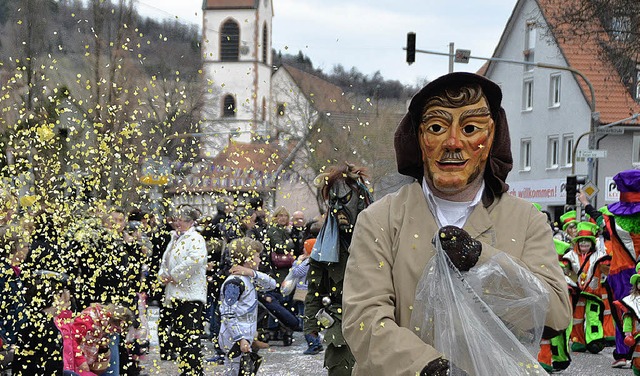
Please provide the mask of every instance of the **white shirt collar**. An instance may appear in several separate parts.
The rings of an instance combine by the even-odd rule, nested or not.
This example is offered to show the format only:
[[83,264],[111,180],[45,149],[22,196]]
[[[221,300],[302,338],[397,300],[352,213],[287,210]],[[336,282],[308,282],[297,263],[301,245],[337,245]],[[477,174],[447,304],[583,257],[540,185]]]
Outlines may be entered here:
[[472,201],[464,202],[455,202],[435,197],[429,187],[424,177],[423,176],[422,186],[423,192],[431,212],[434,216],[440,228],[441,227],[451,225],[461,228],[463,227],[471,213],[477,204],[480,203],[485,186],[484,180]]

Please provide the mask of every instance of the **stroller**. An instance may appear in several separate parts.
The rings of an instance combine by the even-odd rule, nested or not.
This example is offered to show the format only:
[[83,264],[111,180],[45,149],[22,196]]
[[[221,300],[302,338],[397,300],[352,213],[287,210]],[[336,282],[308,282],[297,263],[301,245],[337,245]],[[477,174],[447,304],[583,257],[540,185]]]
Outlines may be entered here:
[[[269,293],[259,294],[258,305],[258,338],[262,341],[268,343],[271,341],[282,341],[283,346],[290,346],[293,342],[293,333],[296,331],[302,331],[302,319],[298,317],[290,310],[281,304],[283,296],[276,292],[267,292]],[[271,298],[270,303],[267,298]]]

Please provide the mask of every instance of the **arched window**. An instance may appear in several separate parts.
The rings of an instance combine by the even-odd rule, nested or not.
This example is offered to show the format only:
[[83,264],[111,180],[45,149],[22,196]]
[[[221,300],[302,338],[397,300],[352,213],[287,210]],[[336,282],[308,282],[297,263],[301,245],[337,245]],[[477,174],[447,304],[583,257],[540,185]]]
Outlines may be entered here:
[[236,111],[236,106],[234,97],[231,95],[227,95],[224,97],[223,108],[223,117],[235,117]]
[[239,33],[239,27],[237,23],[232,20],[227,20],[222,26],[220,34],[220,61],[239,61],[239,44],[240,40]]
[[266,23],[265,23],[263,27],[262,49],[262,59],[263,63],[267,64],[268,44],[268,29]]

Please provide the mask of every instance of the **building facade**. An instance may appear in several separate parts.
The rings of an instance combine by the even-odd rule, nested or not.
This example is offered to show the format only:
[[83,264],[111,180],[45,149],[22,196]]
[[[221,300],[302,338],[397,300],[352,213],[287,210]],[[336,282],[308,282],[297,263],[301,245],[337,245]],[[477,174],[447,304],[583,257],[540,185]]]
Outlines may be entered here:
[[[484,74],[501,86],[504,95],[503,104],[509,121],[514,163],[514,167],[508,178],[512,194],[542,205],[556,218],[563,213],[566,200],[565,184],[567,175],[591,175],[592,181],[600,190],[591,201],[598,206],[618,201],[617,191],[612,183],[612,177],[621,170],[639,167],[638,142],[640,128],[629,117],[640,111],[640,107],[598,45],[593,40],[557,38],[555,32],[562,25],[556,24],[559,12],[557,0],[518,0],[493,56],[494,58],[556,66],[550,68],[538,66],[497,61],[491,61],[484,68]],[[606,152],[606,158],[581,158],[582,150],[589,149],[589,135],[594,135],[595,148]],[[564,67],[576,70],[585,75],[588,81],[569,71]],[[596,130],[613,122],[613,130]],[[589,167],[590,160],[593,165],[591,173]],[[592,115],[596,120],[592,127]]]
[[271,45],[273,6],[271,0],[203,0],[203,22],[202,39],[203,69],[206,82],[206,103],[202,131],[213,134],[203,142],[205,157],[215,156],[227,143],[229,138],[248,143],[255,136],[268,135],[272,109],[270,98],[272,66]]

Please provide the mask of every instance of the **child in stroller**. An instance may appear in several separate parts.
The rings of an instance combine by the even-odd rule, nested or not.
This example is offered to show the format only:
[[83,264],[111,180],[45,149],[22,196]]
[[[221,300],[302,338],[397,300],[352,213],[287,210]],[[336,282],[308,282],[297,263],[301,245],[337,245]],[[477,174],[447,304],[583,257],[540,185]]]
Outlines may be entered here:
[[302,319],[294,314],[290,309],[291,305],[284,305],[284,298],[277,289],[259,294],[258,327],[259,339],[264,342],[277,341],[282,341],[284,346],[291,346],[293,339],[293,333],[297,331],[302,331]]

